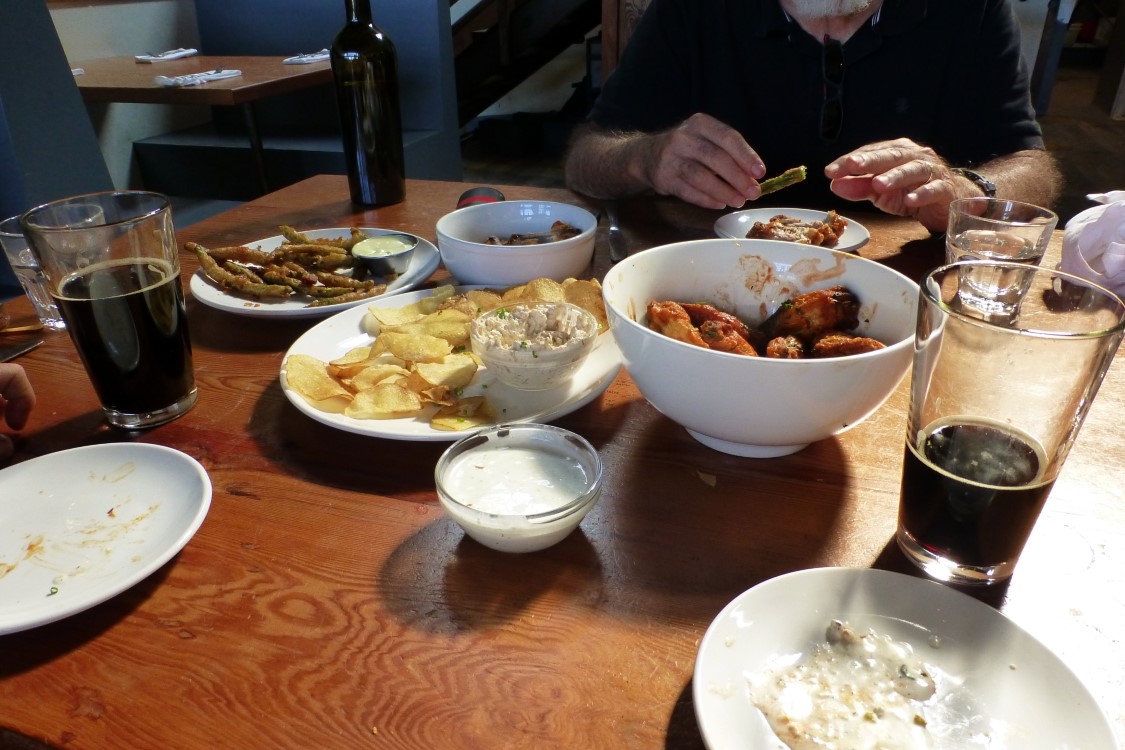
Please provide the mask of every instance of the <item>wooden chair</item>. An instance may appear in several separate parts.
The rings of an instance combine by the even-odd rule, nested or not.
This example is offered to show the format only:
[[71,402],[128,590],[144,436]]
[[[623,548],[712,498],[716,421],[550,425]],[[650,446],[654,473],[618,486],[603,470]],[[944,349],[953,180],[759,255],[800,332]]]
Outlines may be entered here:
[[602,0],[601,62],[602,80],[606,79],[614,69],[637,23],[651,0]]

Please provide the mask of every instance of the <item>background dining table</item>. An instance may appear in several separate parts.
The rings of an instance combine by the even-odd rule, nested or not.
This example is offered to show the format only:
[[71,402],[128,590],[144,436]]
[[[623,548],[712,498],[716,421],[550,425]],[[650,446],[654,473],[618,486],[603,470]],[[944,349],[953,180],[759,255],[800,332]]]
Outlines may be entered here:
[[[609,748],[700,748],[703,742],[693,709],[691,675],[702,635],[720,610],[741,592],[780,573],[826,566],[888,569],[918,576],[894,544],[909,378],[881,409],[853,429],[781,459],[738,458],[706,448],[647,403],[624,370],[595,401],[554,422],[591,440],[605,463],[602,499],[572,536],[546,551],[520,556],[494,552],[465,537],[437,503],[432,469],[448,442],[393,441],[348,433],[312,420],[288,402],[278,380],[286,350],[316,319],[252,319],[205,306],[188,297],[199,401],[185,417],[136,434],[108,428],[66,332],[48,332],[42,346],[18,359],[34,382],[40,402],[18,440],[14,462],[89,444],[141,442],[169,446],[197,458],[209,473],[215,493],[208,517],[183,551],[149,578],[100,605],[48,625],[0,637],[0,747],[117,748]],[[1125,372],[1114,363],[1010,584],[968,593],[999,609],[1052,650],[1085,682],[1119,736],[1125,736],[1125,429]],[[224,247],[274,235],[282,223],[302,229],[359,225],[397,228],[435,241],[435,224],[469,184],[410,181],[402,204],[369,210],[349,204],[345,178],[322,175],[274,192],[178,232],[178,241]],[[680,240],[710,237],[717,214],[664,198],[623,201],[620,218],[631,251]],[[943,258],[942,240],[908,219],[845,211],[869,228],[872,240],[857,252],[917,278]],[[564,190],[504,185],[507,198],[553,199],[601,207]],[[590,276],[612,274],[603,221]],[[182,252],[184,285],[198,267],[194,255]],[[8,308],[29,317],[25,299]],[[769,395],[731,391],[731,400]],[[1060,233],[1046,262],[1058,260]],[[440,268],[428,285],[449,280]]]

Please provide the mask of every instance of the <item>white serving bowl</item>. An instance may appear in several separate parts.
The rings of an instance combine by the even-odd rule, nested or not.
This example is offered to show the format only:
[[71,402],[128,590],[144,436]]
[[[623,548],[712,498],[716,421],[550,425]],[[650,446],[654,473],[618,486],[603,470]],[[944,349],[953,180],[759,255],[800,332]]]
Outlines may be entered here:
[[439,500],[446,511],[465,533],[483,545],[499,551],[517,553],[538,551],[556,544],[571,533],[595,504],[601,492],[603,466],[599,455],[590,443],[575,433],[554,426],[530,423],[499,425],[483,429],[454,443],[441,456],[435,468],[435,479]]
[[[780,241],[711,239],[660,246],[634,254],[614,267],[603,281],[603,294],[612,328],[627,371],[647,401],[705,445],[730,454],[752,457],[773,457],[793,453],[811,443],[845,431],[868,417],[889,397],[908,370],[912,359],[918,288],[912,280],[882,264],[840,252]],[[838,358],[787,360],[745,356],[709,350],[670,338],[647,327],[647,306],[650,301],[709,302],[754,326],[796,294],[837,285],[847,286],[860,298],[860,325],[856,332],[888,344],[885,349]]]
[[[597,218],[589,211],[574,205],[550,201],[511,200],[473,205],[453,211],[439,219],[436,226],[439,252],[443,263],[456,280],[463,284],[498,286],[513,286],[539,278],[549,278],[558,281],[580,276],[589,265],[593,255]],[[488,237],[508,238],[513,234],[548,232],[553,222],[561,220],[580,230],[580,234],[569,239],[534,245],[487,245]]]
[[599,333],[597,317],[579,306],[563,302],[535,302],[500,306],[475,318],[470,329],[472,350],[501,383],[523,390],[546,390],[564,384],[580,368],[593,349]]

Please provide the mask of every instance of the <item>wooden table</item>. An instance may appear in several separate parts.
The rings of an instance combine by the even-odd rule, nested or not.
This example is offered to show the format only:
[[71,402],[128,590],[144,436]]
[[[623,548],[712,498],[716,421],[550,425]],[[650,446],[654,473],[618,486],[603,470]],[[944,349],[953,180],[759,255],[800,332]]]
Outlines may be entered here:
[[[15,461],[96,442],[136,441],[172,446],[201,460],[214,483],[214,501],[205,523],[180,554],[152,577],[100,606],[50,625],[0,638],[0,726],[60,748],[330,747],[335,748],[702,748],[691,699],[692,668],[701,636],[720,609],[742,591],[779,573],[819,566],[879,567],[915,573],[893,543],[907,402],[906,383],[864,424],[785,458],[741,459],[706,449],[646,403],[624,371],[600,398],[556,423],[581,433],[599,449],[607,470],[603,496],[577,532],[552,549],[522,557],[495,553],[465,538],[436,502],[432,470],[446,443],[395,442],[348,434],[311,421],[288,403],[277,374],[288,345],[314,322],[238,318],[188,301],[200,402],[174,423],[134,435],[108,429],[66,334],[51,334],[39,349],[21,358],[42,399],[20,441]],[[1121,491],[1125,378],[1119,362],[1110,372],[1010,585],[977,593],[1060,654],[1099,699],[1120,736],[1125,730],[1125,508]],[[281,222],[304,228],[356,224],[392,227],[434,239],[434,221],[453,206],[464,184],[410,181],[404,204],[356,212],[342,177],[316,177],[180,231],[178,239],[220,246],[272,235]],[[880,215],[860,215],[873,240],[859,251],[917,277],[941,258],[941,244],[914,223]],[[625,203],[621,219],[633,247],[708,235],[716,214],[661,200]],[[502,186],[508,197],[578,200],[565,191]],[[599,234],[593,275],[608,271],[606,237]],[[184,254],[185,284],[196,262]]]
[[[300,90],[333,81],[330,63],[326,61],[303,64],[285,64],[282,57],[196,55],[191,57],[153,63],[138,63],[131,55],[76,62],[71,65],[85,71],[74,78],[83,99],[88,102],[108,102],[224,106],[238,106],[242,109],[247,132],[263,192],[268,191],[261,137],[253,105],[256,100]],[[154,79],[159,75],[173,77],[217,69],[240,70],[243,75],[185,87],[167,87],[158,85]]]

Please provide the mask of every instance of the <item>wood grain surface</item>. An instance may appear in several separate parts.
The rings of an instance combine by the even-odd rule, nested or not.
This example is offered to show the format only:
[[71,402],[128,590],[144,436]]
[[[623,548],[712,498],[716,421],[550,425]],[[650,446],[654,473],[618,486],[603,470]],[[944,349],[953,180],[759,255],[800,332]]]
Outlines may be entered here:
[[[606,465],[605,491],[576,534],[544,552],[517,556],[493,552],[466,538],[436,503],[432,469],[446,443],[395,442],[349,434],[310,420],[288,403],[277,381],[282,359],[291,343],[316,320],[250,320],[188,301],[199,396],[196,408],[175,422],[138,434],[109,429],[66,333],[49,333],[43,347],[21,358],[41,399],[17,444],[16,461],[90,443],[135,441],[172,446],[201,460],[215,485],[212,508],[201,529],[177,557],[144,582],[95,608],[34,630],[0,637],[0,724],[11,748],[32,740],[60,748],[702,748],[691,698],[692,671],[700,638],[718,611],[739,593],[772,576],[816,566],[876,567],[916,574],[894,544],[907,383],[866,423],[787,457],[764,460],[738,458],[707,449],[647,404],[624,371],[600,398],[556,423],[581,433],[597,447]],[[1125,730],[1125,507],[1123,496],[1125,374],[1114,364],[1010,585],[973,594],[998,608],[1060,655],[1097,697],[1119,735]],[[322,176],[291,186],[179,232],[179,240],[221,246],[272,236],[278,227],[380,226],[413,232],[435,242],[434,222],[453,207],[465,184],[410,181],[404,204],[363,211],[349,204],[344,177]],[[620,215],[633,250],[683,239],[710,237],[717,214],[665,200],[626,201]],[[942,242],[909,220],[849,212],[869,228],[873,240],[858,252],[918,278],[942,258]],[[595,206],[562,190],[500,186],[509,198],[551,198]],[[609,272],[607,238],[600,233],[591,276]],[[184,285],[197,264],[184,252]],[[10,310],[31,315],[25,299]]]

